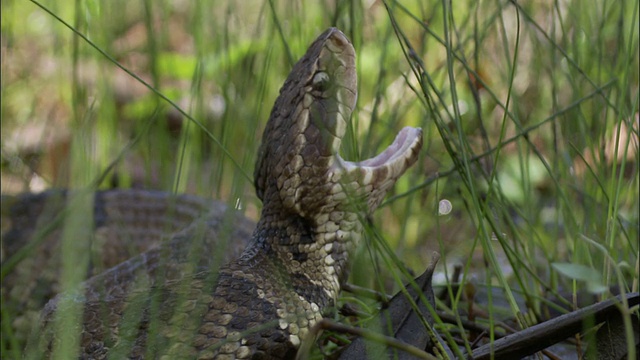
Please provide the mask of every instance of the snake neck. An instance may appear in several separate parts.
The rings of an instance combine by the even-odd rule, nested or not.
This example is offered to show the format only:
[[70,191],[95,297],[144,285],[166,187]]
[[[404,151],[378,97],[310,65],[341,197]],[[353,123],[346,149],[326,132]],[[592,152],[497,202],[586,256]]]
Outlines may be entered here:
[[[347,279],[349,257],[361,239],[362,225],[356,212],[349,212],[334,206],[332,211],[319,212],[313,216],[305,218],[280,206],[277,201],[264,202],[268,205],[263,208],[261,218],[254,233],[254,241],[244,252],[239,261],[253,268],[257,262],[269,261],[274,263],[293,279],[306,282],[311,286],[322,290],[322,297],[335,301],[340,291],[341,285]],[[331,209],[325,205],[320,208]]]

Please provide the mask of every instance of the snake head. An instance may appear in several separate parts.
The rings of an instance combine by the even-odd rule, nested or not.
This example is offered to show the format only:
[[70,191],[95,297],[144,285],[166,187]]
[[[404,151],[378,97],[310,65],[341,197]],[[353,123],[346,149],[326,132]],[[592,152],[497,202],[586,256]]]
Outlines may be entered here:
[[264,133],[254,176],[257,194],[266,206],[283,208],[317,224],[322,223],[331,212],[339,211],[355,199],[367,204],[366,210],[370,212],[376,208],[388,190],[402,173],[416,161],[418,152],[422,144],[421,129],[406,128],[401,131],[392,145],[379,155],[371,159],[356,163],[343,160],[339,155],[340,145],[356,102],[357,84],[354,47],[339,29],[330,28],[318,37],[294,67],[280,91]]

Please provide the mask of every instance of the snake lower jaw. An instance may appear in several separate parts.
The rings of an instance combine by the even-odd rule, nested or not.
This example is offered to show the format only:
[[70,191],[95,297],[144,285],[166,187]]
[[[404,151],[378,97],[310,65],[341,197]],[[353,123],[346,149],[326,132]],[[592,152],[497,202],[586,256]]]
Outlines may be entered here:
[[[349,185],[346,189],[354,191],[357,197],[366,199],[369,212],[373,212],[385,196],[387,191],[392,187],[400,176],[417,161],[419,152],[423,144],[422,135],[422,128],[404,127],[397,135],[393,143],[386,148],[383,152],[372,158],[359,162],[352,162],[344,160],[336,154],[337,161],[334,165],[334,169],[331,175],[334,183],[334,192],[345,191],[345,183]],[[345,181],[343,176],[350,180]]]

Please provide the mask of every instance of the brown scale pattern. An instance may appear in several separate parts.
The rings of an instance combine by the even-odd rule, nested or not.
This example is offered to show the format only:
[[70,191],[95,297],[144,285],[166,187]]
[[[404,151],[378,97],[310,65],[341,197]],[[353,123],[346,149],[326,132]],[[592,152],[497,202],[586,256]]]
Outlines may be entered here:
[[[200,219],[207,219],[205,223],[209,228],[205,241],[219,245],[217,234],[220,230],[228,207],[223,203],[188,195],[177,196],[162,192],[139,190],[108,190],[94,193],[94,239],[88,239],[92,253],[88,271],[90,277],[127,260],[126,266],[120,267],[118,272],[110,271],[111,278],[106,295],[122,294],[124,287],[118,284],[127,284],[134,276],[134,270],[143,266],[150,270],[157,267],[160,253],[156,248],[172,233],[179,231],[183,236],[172,239],[173,247],[181,247],[180,242],[192,242],[193,225]],[[13,261],[28,247],[36,244],[25,257],[16,263],[2,280],[2,299],[5,315],[12,319],[11,326],[19,345],[25,343],[28,335],[37,323],[38,315],[47,301],[59,292],[60,246],[60,238],[63,222],[55,219],[64,213],[68,200],[66,191],[51,190],[40,194],[23,194],[16,196],[2,195],[2,243],[3,267]],[[251,237],[250,229],[256,225],[245,217],[233,216],[234,231],[230,238],[237,248],[230,247],[225,255],[225,262],[237,257]],[[37,230],[56,224],[50,232],[39,238]],[[130,259],[142,252],[146,255]],[[80,243],[86,239],[76,239]]]
[[422,142],[420,129],[404,128],[390,147],[375,158],[355,164],[344,160],[337,154],[356,100],[355,52],[347,38],[339,30],[331,28],[320,35],[294,67],[282,88],[264,132],[254,176],[257,194],[264,206],[251,243],[238,258],[221,267],[214,261],[217,249],[214,243],[196,239],[193,232],[178,234],[164,245],[117,266],[87,282],[84,289],[59,296],[45,307],[43,332],[34,337],[32,347],[50,352],[57,348],[63,336],[55,331],[57,318],[66,316],[68,309],[79,306],[82,320],[81,327],[70,331],[80,333],[79,357],[84,359],[123,358],[273,359],[292,358],[302,341],[313,341],[309,334],[312,326],[321,319],[325,309],[333,304],[348,273],[349,255],[358,244],[363,228],[361,221],[365,213],[374,211],[389,188],[416,161]]

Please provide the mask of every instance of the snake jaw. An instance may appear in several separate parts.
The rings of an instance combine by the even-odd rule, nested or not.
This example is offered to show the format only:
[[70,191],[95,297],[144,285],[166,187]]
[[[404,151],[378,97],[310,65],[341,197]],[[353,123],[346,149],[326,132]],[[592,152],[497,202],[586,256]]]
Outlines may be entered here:
[[[344,199],[355,200],[364,199],[367,204],[367,211],[372,213],[379,204],[387,191],[404,172],[415,162],[422,142],[420,129],[406,128],[401,131],[394,142],[381,154],[371,159],[356,163],[343,160],[338,153],[356,102],[357,76],[355,66],[355,50],[344,34],[333,28],[323,33],[310,47],[305,56],[297,63],[282,89],[264,135],[256,175],[256,186],[259,197],[266,203],[262,197],[269,178],[275,179],[275,189],[284,208],[292,210],[303,218],[311,219],[315,224],[322,224],[325,213],[336,207],[343,207]],[[298,104],[292,114],[285,116],[276,111],[282,104]],[[297,92],[288,89],[304,83]]]
[[[417,161],[419,151],[422,146],[422,132],[421,128],[404,127],[397,135],[393,143],[386,148],[383,152],[372,158],[359,162],[344,161],[340,156],[336,155],[338,162],[334,177],[339,178],[344,176],[351,181],[350,190],[366,199],[368,212],[373,212],[378,206],[387,192],[401,175]],[[337,189],[333,191],[344,191],[344,185],[340,185],[341,189]]]
[[320,35],[294,67],[282,88],[265,129],[254,176],[257,195],[265,204],[280,206],[304,218],[310,218],[321,208],[324,201],[320,187],[326,187],[325,176],[335,162],[335,154],[338,152],[356,101],[357,85],[357,76],[355,66],[355,50],[344,34],[337,29],[331,28]]

